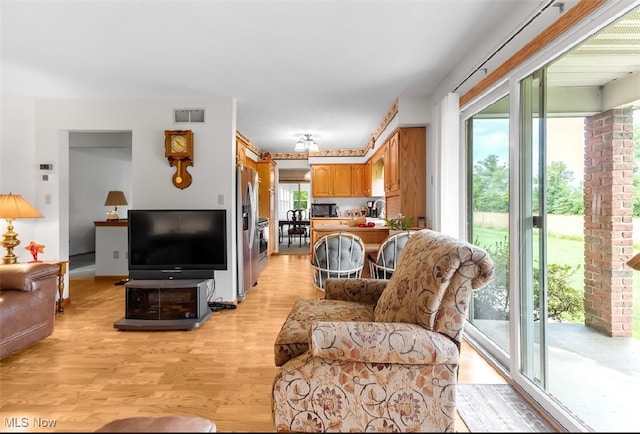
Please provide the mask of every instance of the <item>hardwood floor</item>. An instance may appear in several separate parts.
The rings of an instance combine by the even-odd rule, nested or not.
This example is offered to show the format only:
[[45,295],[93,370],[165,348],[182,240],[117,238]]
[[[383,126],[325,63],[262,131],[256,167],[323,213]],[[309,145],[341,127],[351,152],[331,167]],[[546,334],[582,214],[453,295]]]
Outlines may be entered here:
[[[89,432],[116,418],[146,415],[181,415],[200,416],[215,421],[218,432],[273,432],[270,402],[271,384],[277,370],[274,364],[273,342],[295,300],[318,298],[312,283],[308,256],[278,255],[269,258],[269,264],[260,277],[259,282],[236,309],[216,312],[199,328],[189,331],[117,331],[112,323],[124,316],[124,286],[114,286],[112,279],[70,279],[70,302],[57,317],[53,335],[37,344],[0,361],[0,431],[36,431]],[[459,383],[501,383],[506,381],[469,346],[464,344]],[[55,427],[40,427],[35,423],[40,420],[55,422]],[[456,420],[457,431],[468,431],[461,421]]]

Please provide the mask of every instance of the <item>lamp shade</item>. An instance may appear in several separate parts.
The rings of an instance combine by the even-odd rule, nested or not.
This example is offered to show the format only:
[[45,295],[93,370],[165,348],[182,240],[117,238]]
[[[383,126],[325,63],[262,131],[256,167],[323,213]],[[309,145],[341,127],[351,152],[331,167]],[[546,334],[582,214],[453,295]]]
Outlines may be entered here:
[[10,193],[6,194],[0,195],[0,218],[8,219],[27,218],[39,218],[43,217],[41,213],[28,202],[20,195],[14,195]]
[[296,144],[294,150],[297,152],[301,152],[310,151],[315,152],[319,151],[319,147],[311,136],[311,134],[304,134],[305,138],[300,138]]
[[126,198],[123,191],[109,191],[104,205],[107,206],[111,206],[128,205]]
[[303,139],[299,139],[295,146],[295,151],[298,152],[304,152],[305,150],[305,145]]

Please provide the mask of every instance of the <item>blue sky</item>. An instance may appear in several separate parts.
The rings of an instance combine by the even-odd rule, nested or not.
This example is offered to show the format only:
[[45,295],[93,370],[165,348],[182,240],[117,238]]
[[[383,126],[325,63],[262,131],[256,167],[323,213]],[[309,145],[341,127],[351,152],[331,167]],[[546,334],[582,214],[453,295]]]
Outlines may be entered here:
[[[548,119],[547,128],[547,164],[556,161],[564,161],[568,168],[573,172],[576,182],[583,181],[584,163],[583,145],[584,141],[584,118],[554,118]],[[508,128],[508,119],[474,119],[474,161],[484,160],[488,155],[497,155],[502,163],[508,164],[508,147],[509,143]],[[634,125],[640,125],[640,110],[634,110]]]

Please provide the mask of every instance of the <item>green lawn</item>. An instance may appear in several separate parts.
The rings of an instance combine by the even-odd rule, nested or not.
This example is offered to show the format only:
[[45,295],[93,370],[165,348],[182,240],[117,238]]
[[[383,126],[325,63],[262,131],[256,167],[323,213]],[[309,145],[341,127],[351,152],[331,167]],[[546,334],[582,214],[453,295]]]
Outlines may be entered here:
[[[556,263],[560,265],[580,266],[580,268],[575,274],[571,280],[571,284],[575,289],[584,290],[584,242],[582,238],[574,237],[566,237],[550,234],[547,238],[547,259],[548,263]],[[507,230],[501,229],[475,226],[474,229],[474,242],[477,241],[481,246],[490,248],[494,247],[497,242],[504,242],[507,235]],[[634,273],[633,292],[633,337],[640,338],[640,279]],[[533,243],[537,249],[537,240]],[[638,250],[638,246],[634,246],[634,251]]]

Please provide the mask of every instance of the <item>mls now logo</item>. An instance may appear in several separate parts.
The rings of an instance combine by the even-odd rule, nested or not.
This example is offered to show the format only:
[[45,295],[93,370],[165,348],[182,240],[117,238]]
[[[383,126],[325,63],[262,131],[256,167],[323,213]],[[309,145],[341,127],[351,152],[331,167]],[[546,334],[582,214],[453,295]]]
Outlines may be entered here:
[[54,419],[45,419],[37,417],[30,418],[26,417],[12,417],[8,418],[4,417],[4,428],[26,428],[30,427],[41,428],[51,428],[56,426],[57,421]]

